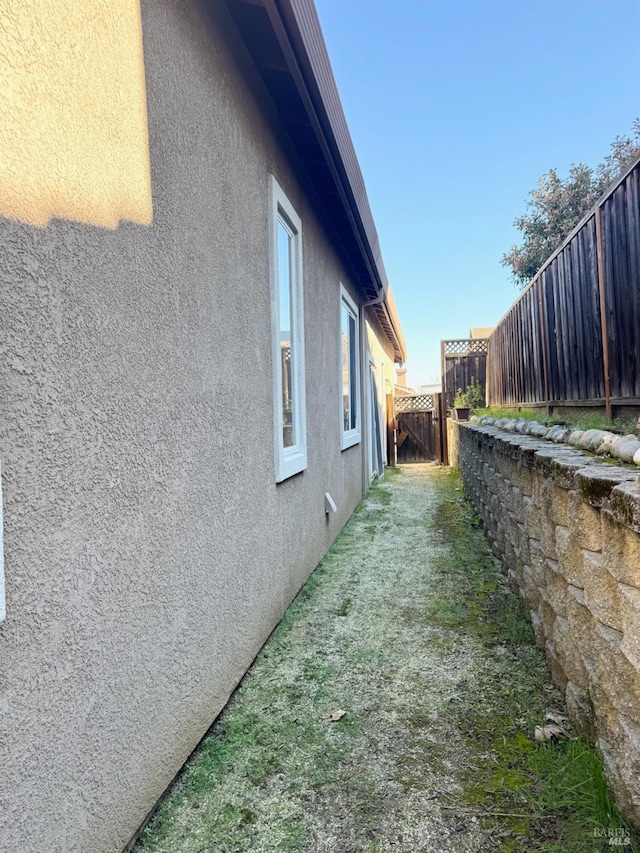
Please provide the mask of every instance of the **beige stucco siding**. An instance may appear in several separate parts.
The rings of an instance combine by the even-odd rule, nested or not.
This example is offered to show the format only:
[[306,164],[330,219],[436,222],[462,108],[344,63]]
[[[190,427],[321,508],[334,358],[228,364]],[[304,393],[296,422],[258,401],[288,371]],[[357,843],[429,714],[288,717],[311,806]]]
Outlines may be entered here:
[[382,447],[383,460],[387,459],[388,454],[386,420],[386,396],[393,393],[393,385],[395,373],[394,355],[392,347],[374,317],[370,315],[366,322],[366,335],[368,352],[373,364],[373,372],[376,388]]
[[368,318],[366,324],[366,328],[367,344],[369,352],[373,358],[377,367],[384,366],[384,378],[380,370],[378,389],[381,398],[386,394],[392,393],[395,373],[395,367],[393,355],[393,350],[380,328],[373,318]]
[[[212,17],[194,0],[146,0],[142,9],[153,219],[150,225],[123,222],[113,230],[59,218],[42,227],[0,219],[0,454],[3,470],[7,619],[0,627],[0,832],[3,853],[109,853],[120,850],[206,730],[284,610],[359,501],[362,480],[360,447],[339,451],[339,281],[355,293],[349,271],[334,252],[276,123],[255,98],[259,89],[219,11]],[[276,486],[274,473],[268,234],[268,174],[274,174],[302,219],[307,382],[308,470]],[[323,492],[331,491],[338,513],[325,520]]]
[[122,218],[148,225],[152,217],[145,88],[139,0],[25,0],[0,4],[0,112],[0,214],[42,226],[56,216],[113,228]]

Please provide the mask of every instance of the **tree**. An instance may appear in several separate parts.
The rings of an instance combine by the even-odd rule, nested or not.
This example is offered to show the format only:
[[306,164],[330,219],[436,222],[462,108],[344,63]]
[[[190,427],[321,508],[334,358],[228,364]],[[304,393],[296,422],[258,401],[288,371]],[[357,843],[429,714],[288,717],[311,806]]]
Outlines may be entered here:
[[595,170],[584,164],[571,165],[567,178],[563,180],[556,169],[551,169],[538,180],[537,187],[530,192],[526,205],[526,211],[514,219],[514,225],[522,234],[522,243],[511,247],[510,251],[504,254],[501,261],[502,265],[511,268],[513,279],[517,286],[523,289],[549,256],[559,247],[569,233],[606,190],[613,181],[617,179],[640,154],[640,118],[636,118],[633,124],[632,137],[617,136],[611,145],[611,152]]

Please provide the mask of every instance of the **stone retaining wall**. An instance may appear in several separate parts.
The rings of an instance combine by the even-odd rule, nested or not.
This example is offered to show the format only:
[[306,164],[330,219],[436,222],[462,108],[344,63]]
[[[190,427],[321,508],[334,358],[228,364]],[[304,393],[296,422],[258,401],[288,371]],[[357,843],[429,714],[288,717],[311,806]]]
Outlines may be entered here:
[[448,421],[450,464],[459,468],[468,495],[483,522],[487,534],[513,588],[527,604],[538,644],[545,649],[554,680],[565,692],[568,711],[574,725],[597,745],[603,756],[606,774],[620,806],[640,825],[640,485],[636,467],[609,464],[570,447],[504,432],[496,428]]

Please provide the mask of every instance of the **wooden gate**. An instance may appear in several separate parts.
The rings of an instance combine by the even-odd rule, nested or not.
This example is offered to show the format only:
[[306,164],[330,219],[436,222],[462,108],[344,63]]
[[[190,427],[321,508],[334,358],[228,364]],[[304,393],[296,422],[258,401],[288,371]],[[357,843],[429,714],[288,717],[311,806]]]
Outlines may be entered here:
[[433,397],[429,395],[421,395],[414,397],[404,397],[396,398],[395,402],[397,425],[396,436],[397,458],[398,465],[404,463],[435,461],[435,432],[433,418]]

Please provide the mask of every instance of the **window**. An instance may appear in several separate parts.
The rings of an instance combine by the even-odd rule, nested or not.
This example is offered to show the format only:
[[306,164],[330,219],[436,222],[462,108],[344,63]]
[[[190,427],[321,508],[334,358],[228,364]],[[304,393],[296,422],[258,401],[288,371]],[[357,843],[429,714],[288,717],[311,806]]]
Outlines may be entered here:
[[359,341],[359,324],[357,307],[341,284],[341,304],[340,308],[341,338],[341,416],[342,423],[341,440],[341,448],[345,449],[360,442],[359,369],[359,359],[358,355]]
[[276,180],[270,176],[270,233],[271,255],[270,261],[272,322],[274,412],[274,441],[276,481],[280,482],[307,468],[306,438],[306,422],[302,268],[301,221]]

